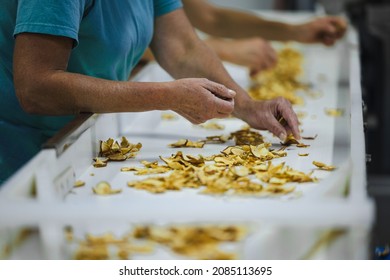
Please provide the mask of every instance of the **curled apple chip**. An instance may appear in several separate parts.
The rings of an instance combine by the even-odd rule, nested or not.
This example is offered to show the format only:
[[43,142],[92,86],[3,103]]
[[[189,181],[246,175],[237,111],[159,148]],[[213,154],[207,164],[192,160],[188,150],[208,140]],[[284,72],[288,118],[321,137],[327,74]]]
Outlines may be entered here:
[[258,145],[264,143],[264,139],[262,135],[258,132],[250,129],[251,128],[246,128],[248,129],[242,129],[235,132],[231,133],[231,138],[235,139],[236,145]]
[[231,139],[231,135],[221,135],[217,136],[208,136],[202,141],[208,144],[222,144],[226,142]]
[[103,167],[107,166],[107,161],[123,161],[135,157],[139,151],[142,147],[141,143],[134,144],[130,143],[126,137],[122,137],[120,143],[111,138],[105,141],[100,141],[100,149],[99,154],[100,158],[94,158],[95,163],[92,165],[95,167]]
[[180,139],[180,140],[176,142],[169,145],[170,147],[177,148],[203,148],[205,143],[204,141],[193,141],[186,139]]
[[250,170],[247,167],[243,166],[236,166],[232,168],[231,167],[231,171],[236,175],[240,177],[245,177],[249,175],[250,174]]
[[298,140],[296,140],[293,134],[289,134],[286,138],[286,139],[283,144],[284,145],[289,146],[295,144],[293,145],[297,145],[300,144]]
[[306,148],[311,146],[303,143],[300,143],[296,145],[296,147],[301,148]]
[[212,130],[224,130],[225,128],[225,126],[215,121],[209,121],[203,124],[200,124],[199,126],[205,129]]
[[77,188],[85,186],[85,182],[81,180],[77,180],[74,184],[74,187]]
[[314,136],[302,136],[302,139],[307,140],[315,140],[316,139],[318,135],[317,134]]
[[278,195],[283,195],[288,194],[294,191],[295,189],[295,187],[294,186],[286,187],[279,185],[275,185],[270,185],[269,186],[265,188],[265,192],[269,194]]
[[95,161],[93,165],[96,168],[106,167],[107,166],[108,158],[100,158],[96,157],[98,158],[94,158],[94,162]]
[[279,178],[274,177],[270,178],[270,179],[268,183],[273,184],[279,185],[283,185],[287,183],[287,179],[285,178],[283,179]]
[[314,161],[311,163],[317,167],[322,170],[331,171],[335,170],[336,168],[335,166],[329,165],[326,164],[318,161]]
[[101,181],[93,188],[93,192],[98,195],[109,195],[121,193],[123,191],[120,189],[112,189],[110,184],[109,183],[105,181]]

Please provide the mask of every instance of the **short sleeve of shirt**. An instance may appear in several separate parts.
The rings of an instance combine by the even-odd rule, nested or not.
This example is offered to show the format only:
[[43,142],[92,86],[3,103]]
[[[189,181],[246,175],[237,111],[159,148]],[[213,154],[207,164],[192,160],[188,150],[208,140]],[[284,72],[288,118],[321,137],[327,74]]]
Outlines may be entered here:
[[154,0],[154,9],[155,13],[154,16],[157,17],[158,17],[173,11],[182,7],[182,5],[181,0]]
[[14,36],[21,33],[27,32],[61,36],[68,37],[75,40],[76,44],[78,43],[78,33],[80,25],[85,9],[88,0],[68,0],[64,1],[42,0],[19,0],[17,11],[16,25],[14,31]]

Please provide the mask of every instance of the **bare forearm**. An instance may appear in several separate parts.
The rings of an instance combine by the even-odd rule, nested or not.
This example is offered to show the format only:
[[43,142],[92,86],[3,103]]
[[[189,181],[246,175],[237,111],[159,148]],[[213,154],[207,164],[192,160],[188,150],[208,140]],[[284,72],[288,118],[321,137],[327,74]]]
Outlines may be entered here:
[[198,46],[186,51],[180,55],[175,63],[170,63],[168,61],[169,66],[163,63],[170,74],[176,78],[195,77],[206,78],[208,79],[224,85],[228,88],[236,92],[235,103],[236,104],[234,112],[235,114],[246,105],[243,104],[250,102],[250,98],[244,89],[237,84],[231,77],[225,69],[221,62],[214,52],[201,41],[199,40],[197,44]]
[[194,26],[205,32],[214,36],[229,38],[244,38],[258,36],[268,40],[285,41],[294,40],[298,40],[298,34],[296,34],[296,27],[298,26],[264,19],[254,14],[226,9],[218,9],[215,13],[215,19],[212,24],[198,26]]
[[[235,82],[227,72],[219,59],[213,50],[206,46],[206,44],[197,37],[183,14],[178,11],[176,15],[168,22],[170,26],[156,32],[156,36],[152,42],[151,46],[157,60],[163,68],[169,72],[176,79],[191,77],[205,78],[221,84],[235,91],[237,94],[235,98],[236,108],[240,107],[242,103],[246,102],[250,99],[246,92]],[[175,26],[182,26],[185,31],[176,37],[166,41],[168,35],[164,33]],[[157,29],[160,27],[157,23]]]
[[23,83],[16,83],[17,87],[17,93],[22,105],[26,111],[36,114],[55,115],[73,114],[81,112],[86,112],[101,113],[155,110],[164,110],[169,108],[170,101],[169,90],[170,87],[168,83],[147,83],[125,82],[112,81],[61,71],[57,71],[37,78],[35,84],[23,87]]
[[86,112],[100,113],[111,112],[141,111],[159,109],[167,109],[174,104],[172,100],[172,83],[141,83],[112,81],[74,73],[67,72],[68,58],[71,52],[72,40],[68,38],[39,34],[25,33],[17,36],[14,53],[14,82],[16,94],[24,110],[33,114],[58,115]]
[[239,11],[217,7],[203,0],[183,0],[184,9],[193,26],[202,31],[212,36],[238,39],[252,37],[261,37],[268,40],[285,41],[297,41],[303,43],[322,43],[326,45],[332,45],[343,36],[347,27],[347,23],[342,18],[334,17],[326,17],[320,18],[301,24],[290,24],[269,20],[252,13]]

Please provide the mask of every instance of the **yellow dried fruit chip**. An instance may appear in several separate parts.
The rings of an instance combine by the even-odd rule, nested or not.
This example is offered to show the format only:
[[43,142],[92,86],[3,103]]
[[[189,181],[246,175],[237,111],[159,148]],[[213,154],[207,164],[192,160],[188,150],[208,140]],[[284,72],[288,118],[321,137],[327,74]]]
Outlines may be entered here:
[[200,124],[200,128],[201,127],[205,129],[212,130],[224,130],[225,128],[225,126],[215,121],[210,121],[203,124]]
[[120,169],[122,172],[126,172],[135,171],[139,170],[139,168],[133,167],[123,167]]
[[120,189],[112,189],[110,184],[108,182],[104,181],[101,181],[103,182],[99,182],[93,189],[93,192],[98,195],[108,195],[117,194],[123,191]]
[[114,141],[112,138],[110,138],[106,141],[100,141],[100,151],[103,155],[104,154],[110,151],[111,149],[111,147]]
[[284,145],[288,146],[290,145],[294,145],[292,144],[298,145],[299,143],[300,142],[296,140],[293,134],[289,134],[286,138],[286,139],[283,144]]
[[228,141],[231,137],[230,135],[221,135],[217,136],[207,136],[206,139],[202,140],[202,142],[207,143],[220,144],[220,143],[222,144]]
[[344,109],[336,108],[325,108],[325,111],[326,115],[333,117],[339,117],[344,115]]
[[279,157],[285,157],[287,156],[287,152],[284,150],[279,150],[277,151],[273,151],[271,152],[274,156]]
[[315,161],[311,162],[317,167],[322,170],[331,171],[335,170],[336,168],[335,166],[329,165],[326,164],[321,162]]
[[80,245],[77,252],[76,253],[74,258],[77,260],[106,260],[109,258],[109,254],[107,246],[92,246]]
[[158,166],[158,161],[149,162],[144,160],[145,161],[141,161],[142,164],[147,168],[157,168]]
[[141,175],[158,174],[162,174],[167,172],[171,170],[168,166],[158,166],[160,167],[153,168],[149,168],[137,169],[136,175]]
[[264,190],[268,193],[270,193],[276,195],[283,195],[291,193],[295,190],[295,187],[293,186],[289,187],[285,187],[278,185],[270,185]]
[[77,180],[74,184],[75,189],[76,188],[85,186],[85,182],[81,180]]
[[273,184],[282,185],[286,183],[287,181],[287,179],[282,179],[274,177],[272,177],[268,182],[268,183]]
[[316,139],[318,135],[317,134],[314,136],[305,136],[307,137],[303,136],[302,135],[302,139],[307,140],[315,140]]
[[100,141],[100,150],[99,154],[104,160],[97,158],[93,159],[95,160],[94,167],[105,167],[108,161],[122,161],[136,156],[137,152],[141,149],[142,145],[141,143],[135,144],[130,144],[126,137],[122,137],[120,144],[118,142],[111,138],[105,141]]
[[236,175],[240,177],[245,177],[249,175],[250,174],[250,170],[247,167],[243,166],[236,166],[232,168],[231,167],[231,171]]
[[112,154],[107,156],[107,157],[109,160],[110,161],[123,161],[127,159],[127,156],[126,156],[121,153],[115,153],[117,154]]
[[264,141],[263,136],[259,133],[253,130],[249,129],[243,129],[238,131],[231,133],[231,138],[235,139],[236,145],[259,145],[263,143],[264,143]]
[[176,147],[174,148],[182,147],[186,147],[186,143],[189,141],[186,139],[181,139],[176,142],[169,145],[171,147]]
[[311,146],[303,143],[300,143],[296,145],[296,147],[301,148],[306,148]]
[[234,161],[228,158],[220,156],[218,156],[214,158],[214,160],[216,163],[220,163],[224,165],[230,166],[234,164]]
[[120,147],[119,143],[115,141],[111,146],[111,150],[112,152],[116,152],[120,151]]
[[269,166],[268,164],[262,163],[263,164],[256,165],[251,167],[251,169],[255,171],[256,172],[264,172],[268,170]]
[[177,148],[203,148],[205,142],[201,141],[195,142],[197,141],[193,141],[186,139],[180,139],[180,140],[176,142],[169,145],[170,147]]
[[96,168],[106,167],[107,166],[108,158],[94,158],[95,163],[92,165]]
[[122,148],[129,148],[131,145],[126,137],[122,136],[120,146]]

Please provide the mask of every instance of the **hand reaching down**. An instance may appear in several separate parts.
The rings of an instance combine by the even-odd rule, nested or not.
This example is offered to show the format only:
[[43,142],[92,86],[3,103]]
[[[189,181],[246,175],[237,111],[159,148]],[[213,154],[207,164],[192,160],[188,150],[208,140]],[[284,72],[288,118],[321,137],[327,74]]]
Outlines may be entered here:
[[[298,126],[298,119],[292,108],[291,103],[285,99],[280,97],[275,99],[267,101],[259,101],[247,100],[246,103],[236,107],[235,115],[248,123],[252,128],[263,130],[268,130],[284,142],[288,134],[292,133],[297,140],[301,139]],[[285,122],[279,122],[283,118]]]

